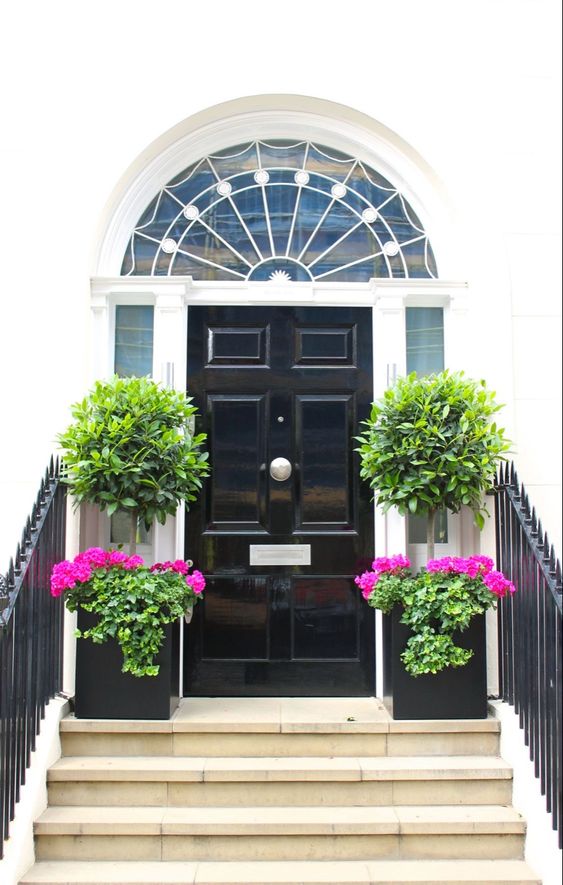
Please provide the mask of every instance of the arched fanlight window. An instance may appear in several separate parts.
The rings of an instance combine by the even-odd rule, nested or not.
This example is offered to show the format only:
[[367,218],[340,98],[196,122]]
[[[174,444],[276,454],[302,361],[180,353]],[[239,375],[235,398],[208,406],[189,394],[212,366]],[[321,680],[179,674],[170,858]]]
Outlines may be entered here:
[[322,145],[276,139],[231,147],[196,162],[172,179],[150,203],[133,231],[122,264],[121,275],[191,275],[195,280],[304,281],[364,282],[373,277],[396,278],[437,278],[435,259],[424,228],[406,199],[386,178],[360,160]]

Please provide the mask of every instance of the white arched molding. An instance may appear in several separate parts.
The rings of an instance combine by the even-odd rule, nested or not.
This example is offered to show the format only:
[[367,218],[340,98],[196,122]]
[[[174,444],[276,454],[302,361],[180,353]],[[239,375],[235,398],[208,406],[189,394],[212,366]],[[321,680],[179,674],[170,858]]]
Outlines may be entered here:
[[317,141],[357,157],[379,171],[394,184],[407,199],[423,223],[432,244],[441,279],[459,279],[465,276],[457,250],[462,239],[456,231],[455,215],[443,185],[434,171],[411,146],[391,130],[368,116],[348,107],[321,99],[292,95],[261,95],[242,98],[217,105],[184,120],[150,145],[132,164],[114,189],[102,215],[93,256],[93,276],[98,277],[118,277],[129,237],[143,211],[158,191],[175,175],[202,157],[227,146],[259,138],[287,138]]

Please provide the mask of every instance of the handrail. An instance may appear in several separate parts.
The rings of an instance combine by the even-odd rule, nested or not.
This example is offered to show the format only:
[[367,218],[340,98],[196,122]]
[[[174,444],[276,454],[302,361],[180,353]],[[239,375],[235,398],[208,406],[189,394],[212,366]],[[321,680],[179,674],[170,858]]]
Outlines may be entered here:
[[561,566],[523,486],[519,484],[515,468],[513,463],[502,466],[497,478],[495,517],[498,568],[512,580],[518,591],[514,596],[501,600],[499,607],[499,696],[515,708],[542,792],[546,797],[547,810],[552,816],[553,828],[558,831],[559,847],[563,846],[562,771],[562,589]]
[[4,840],[8,838],[10,825],[36,742],[46,705],[62,686],[63,623],[63,603],[49,594],[49,577],[53,563],[65,558],[66,489],[59,481],[60,472],[59,463],[51,460],[16,551],[5,577],[0,575],[0,859],[3,855]]

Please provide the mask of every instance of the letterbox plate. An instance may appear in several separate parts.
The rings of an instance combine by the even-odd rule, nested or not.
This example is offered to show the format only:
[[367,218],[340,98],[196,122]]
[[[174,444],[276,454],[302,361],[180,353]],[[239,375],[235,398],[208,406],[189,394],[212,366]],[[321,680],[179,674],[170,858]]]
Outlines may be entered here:
[[249,545],[251,566],[282,565],[311,565],[311,545]]

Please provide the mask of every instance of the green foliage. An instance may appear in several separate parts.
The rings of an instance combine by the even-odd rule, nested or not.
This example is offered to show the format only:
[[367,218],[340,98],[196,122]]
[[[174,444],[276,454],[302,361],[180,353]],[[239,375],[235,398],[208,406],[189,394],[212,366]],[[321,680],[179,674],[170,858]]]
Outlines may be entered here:
[[464,504],[473,510],[476,524],[482,529],[484,521],[483,495],[492,485],[497,465],[509,447],[503,430],[491,419],[500,408],[494,401],[494,394],[486,390],[484,382],[466,379],[462,373],[443,372],[418,378],[415,373],[398,380],[372,408],[370,418],[363,423],[362,435],[358,437],[362,477],[370,482],[376,502],[386,511],[395,505],[401,514],[430,514],[445,507],[456,514]]
[[402,607],[401,622],[410,628],[411,634],[401,658],[407,671],[413,676],[439,672],[449,666],[463,666],[472,656],[472,651],[459,647],[454,640],[454,633],[466,630],[472,618],[495,606],[496,598],[483,582],[480,576],[472,577],[464,573],[429,572],[424,570],[414,577],[403,571],[400,576],[385,572],[378,579],[367,601],[373,607],[389,613],[396,604]]
[[120,646],[123,654],[122,672],[138,677],[145,676],[157,676],[160,667],[154,662],[164,640],[164,626],[177,620],[199,598],[187,583],[185,575],[171,571],[151,572],[148,567],[142,566],[129,571],[122,568],[96,569],[87,583],[79,583],[65,592],[65,604],[70,611],[76,611],[78,607],[97,615],[99,621],[92,627],[84,631],[76,630],[77,637],[91,640],[96,643],[102,643],[114,638]]
[[98,381],[86,398],[72,406],[73,424],[57,438],[64,452],[65,481],[69,484],[76,503],[87,502],[97,504],[111,516],[117,509],[138,515],[148,529],[155,519],[164,524],[167,515],[173,515],[181,501],[194,502],[201,487],[201,479],[209,473],[206,452],[200,451],[205,434],[191,435],[190,420],[197,410],[190,405],[191,399],[179,392],[164,388],[147,378],[115,378],[109,381]]
[[385,613],[389,613],[397,603],[402,605],[406,587],[413,579],[409,577],[405,577],[407,571],[401,570],[399,574],[395,574],[388,572],[381,575],[374,586],[370,596],[368,598],[368,602],[371,606],[380,610]]
[[457,667],[465,665],[472,656],[473,652],[456,645],[450,634],[439,633],[433,628],[427,625],[409,638],[405,651],[400,655],[407,671],[414,676],[437,673],[447,666]]

